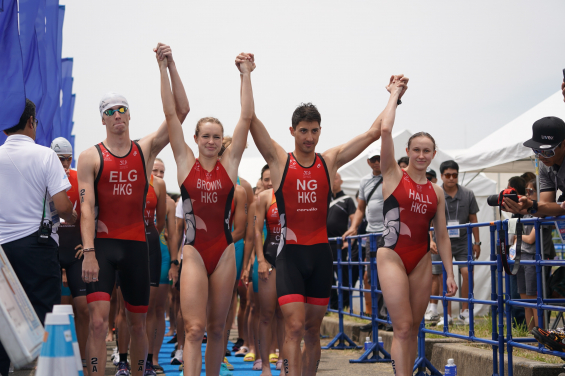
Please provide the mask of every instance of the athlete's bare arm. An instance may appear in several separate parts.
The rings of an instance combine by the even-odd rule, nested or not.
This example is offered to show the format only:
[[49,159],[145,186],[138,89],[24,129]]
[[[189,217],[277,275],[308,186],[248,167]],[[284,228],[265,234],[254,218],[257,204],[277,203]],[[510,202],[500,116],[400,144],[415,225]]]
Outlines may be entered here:
[[52,196],[52,200],[56,210],[57,210],[59,216],[65,220],[65,222],[71,225],[76,223],[77,217],[77,213],[73,208],[73,204],[69,199],[67,194],[65,190],[63,190]]
[[234,196],[235,204],[233,223],[234,227],[232,233],[233,242],[235,243],[245,237],[247,219],[246,212],[246,207],[247,199],[245,189],[239,185],[235,185],[235,192]]
[[[167,212],[166,218],[167,240],[168,249],[170,256],[170,261],[177,259],[178,238],[176,228],[176,220],[175,216],[176,206],[174,201],[167,194],[166,205]],[[169,280],[173,280],[175,284],[178,277],[178,266],[171,263],[169,273]]]
[[256,203],[254,201],[249,207],[247,215],[247,225],[245,239],[244,254],[243,265],[242,278],[246,283],[248,279],[249,264],[252,253],[254,246],[254,224],[256,207]]
[[176,109],[173,93],[172,93],[167,70],[167,59],[159,60],[158,55],[156,55],[159,66],[161,82],[161,97],[166,121],[166,125],[177,168],[177,176],[179,187],[184,182],[195,162],[195,157],[192,151],[185,141],[182,127]]
[[[165,71],[168,69],[172,86],[172,100],[177,117],[180,123],[183,123],[190,110],[188,99],[182,82],[179,75],[175,64],[170,46],[158,42],[158,44],[154,51],[158,60],[165,63]],[[149,134],[138,141],[142,149],[147,167],[149,171],[156,157],[160,152],[169,142],[169,136],[167,128],[167,121],[166,118],[157,131]]]
[[263,245],[263,226],[268,206],[272,197],[272,189],[270,189],[260,193],[258,199],[257,206],[255,212],[254,241],[257,244],[256,251],[259,267],[258,273],[260,279],[267,280],[269,276],[269,270],[272,266],[267,262],[264,256],[263,247],[258,245]]
[[391,77],[390,82],[387,88],[391,94],[388,102],[382,114],[381,129],[381,169],[383,177],[383,198],[387,199],[399,183],[402,177],[403,172],[397,163],[395,158],[394,147],[392,132],[394,124],[398,100],[406,90],[408,79],[400,75]]
[[166,186],[165,181],[155,176],[154,175],[153,181],[153,185],[155,190],[157,194],[156,217],[156,227],[159,234],[162,232],[165,226],[165,220],[167,209],[167,201]]
[[353,236],[357,235],[358,228],[362,221],[365,214],[367,204],[364,200],[358,199],[358,205],[356,210],[354,214],[352,215],[351,224],[349,228],[342,237],[343,241],[344,241],[344,245],[347,244],[345,238],[349,236]]
[[[81,153],[78,161],[77,170],[77,177],[79,189],[81,212],[81,232],[84,249],[94,248],[95,226],[95,202],[94,181],[100,167],[99,156],[95,147],[91,147]],[[89,283],[98,278],[99,267],[96,259],[95,252],[87,252],[84,253],[83,270],[82,275],[84,282]]]
[[254,115],[251,122],[250,130],[255,144],[269,166],[271,176],[271,180],[273,185],[273,189],[278,190],[282,179],[282,176],[288,156],[287,152],[275,141],[270,136],[264,124]]
[[237,172],[241,158],[247,143],[247,138],[251,121],[254,111],[254,103],[251,82],[251,73],[254,68],[254,63],[247,59],[240,59],[241,53],[236,59],[236,65],[241,73],[241,110],[240,117],[232,135],[232,142],[224,152],[222,156],[221,162],[230,177],[235,184],[237,177]]
[[454,296],[457,290],[457,286],[454,280],[451,247],[451,242],[449,238],[446,226],[445,211],[445,198],[443,189],[432,183],[437,197],[438,203],[436,214],[433,220],[436,237],[436,244],[447,274],[446,286],[447,292],[447,296]]
[[247,204],[245,210],[247,215],[247,211],[249,207],[253,202],[254,201],[254,197],[253,190],[251,184],[244,179],[240,177],[240,186],[244,188],[246,193],[247,200]]

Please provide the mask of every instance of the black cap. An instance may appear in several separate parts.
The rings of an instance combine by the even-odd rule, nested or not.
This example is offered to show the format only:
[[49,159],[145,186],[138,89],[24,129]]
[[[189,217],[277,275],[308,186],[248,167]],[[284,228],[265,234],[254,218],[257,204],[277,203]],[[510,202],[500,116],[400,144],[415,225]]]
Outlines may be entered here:
[[525,147],[537,149],[549,149],[554,147],[565,140],[565,123],[561,118],[550,116],[552,117],[545,117],[536,121],[532,127],[533,134],[531,139],[523,143]]
[[426,171],[426,175],[430,175],[434,177],[435,178],[437,178],[437,176],[436,172],[432,169],[428,167],[428,169]]

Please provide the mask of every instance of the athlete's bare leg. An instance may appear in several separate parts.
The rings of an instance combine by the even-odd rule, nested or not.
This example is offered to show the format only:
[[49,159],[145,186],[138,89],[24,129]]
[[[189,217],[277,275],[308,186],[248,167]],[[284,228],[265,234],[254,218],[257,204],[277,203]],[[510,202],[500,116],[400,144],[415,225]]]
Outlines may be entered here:
[[406,270],[398,254],[392,250],[382,247],[377,253],[377,265],[379,273],[379,280],[392,322],[394,328],[391,355],[396,376],[404,376],[411,375],[416,355],[418,330],[426,310],[430,295],[432,278],[430,257],[429,253],[424,256],[410,275],[406,275]]
[[89,333],[86,348],[86,355],[88,370],[90,376],[101,376],[105,375],[106,358],[107,354],[106,347],[106,338],[108,327],[108,317],[110,309],[110,301],[96,301],[88,304],[89,314]]
[[130,351],[131,367],[131,376],[143,376],[145,369],[145,364],[147,357],[148,347],[148,343],[146,327],[146,313],[134,313],[125,309],[129,332],[131,339]]
[[[371,293],[369,292],[364,292],[365,308],[365,312],[369,317],[372,313],[372,300]],[[370,289],[370,272],[367,267],[366,269],[363,276],[364,288],[366,289]],[[365,261],[369,261],[366,258]]]
[[247,325],[247,340],[249,352],[256,354],[256,360],[259,357],[258,350],[255,346],[256,340],[255,342],[255,337],[253,321],[253,317],[254,311],[259,308],[255,308],[255,303],[253,288],[253,284],[251,281],[248,286],[247,297],[247,313],[246,317]]
[[262,376],[267,376],[272,375],[269,360],[269,352],[271,348],[272,338],[272,330],[271,330],[277,304],[276,279],[276,270],[274,267],[267,280],[259,279],[259,290],[258,297],[261,302],[260,309],[259,334],[259,349],[262,361]]
[[118,305],[116,317],[116,327],[118,332],[117,341],[118,353],[123,354],[128,353],[130,342],[130,335],[127,323],[125,304],[121,290],[121,288],[117,288],[117,299]]
[[[259,327],[261,303],[258,294],[251,290],[251,295],[252,293],[254,303],[250,312],[250,324],[249,324],[252,329],[253,337],[252,335],[253,342],[253,346],[255,350],[256,360],[259,359],[265,360],[260,357],[259,338]],[[266,360],[268,363],[268,358]]]
[[85,296],[80,296],[73,299],[73,303],[75,316],[75,323],[77,338],[78,343],[81,356],[82,359],[86,359],[86,344],[88,336],[89,328],[89,313],[87,301]]
[[237,290],[239,297],[239,305],[237,314],[238,336],[239,338],[243,339],[244,342],[242,346],[248,346],[249,345],[247,340],[248,336],[247,321],[247,316],[248,312],[247,307],[247,290],[244,283],[239,284],[238,282]]
[[228,315],[225,328],[224,339],[224,348],[228,351],[227,346],[229,338],[229,333],[232,328],[237,310],[237,283],[234,287]]
[[[201,371],[202,364],[201,347],[206,325],[206,316],[208,296],[208,275],[203,261],[199,253],[192,246],[186,245],[183,249],[183,266],[181,274],[180,300],[182,315],[184,322],[184,326],[177,322],[177,333],[180,333],[184,329],[185,338],[183,352],[183,359],[185,366],[184,371],[184,375],[189,376],[199,376]],[[180,347],[180,337],[178,337]]]
[[176,324],[177,320],[176,315],[179,309],[179,297],[178,292],[173,285],[169,285],[169,291],[168,289],[169,299],[169,305],[168,303],[169,311],[169,326],[170,324],[169,331],[164,336],[173,336],[176,331]]
[[225,292],[233,290],[233,284],[236,277],[235,248],[231,243],[224,252],[220,259],[216,268],[209,278],[208,289],[208,309],[206,330],[208,339],[205,356],[206,368],[206,376],[215,376],[219,374],[221,364],[225,354],[224,339],[224,332],[231,301],[230,299],[225,299]]
[[148,345],[148,349],[151,349],[151,361],[153,365],[153,348],[154,350],[157,334],[157,318],[156,313],[157,303],[157,299],[159,292],[159,287],[150,286],[150,295],[146,322]]
[[180,300],[178,310],[176,314],[177,338],[177,342],[178,346],[177,349],[183,350],[186,336],[185,335],[185,328],[184,321],[181,308],[180,305]]
[[300,345],[305,333],[306,309],[306,304],[301,302],[286,303],[281,308],[284,316],[285,334],[283,366],[281,373],[291,376],[300,376],[302,373],[302,358]]
[[279,353],[279,359],[284,359],[283,346],[284,346],[285,334],[285,330],[284,317],[278,302],[277,303],[277,308],[275,312],[277,327],[277,337]]
[[170,288],[170,284],[163,284],[158,287],[156,306],[155,315],[156,313],[157,327],[157,333],[153,348],[153,364],[158,366],[159,362],[159,353],[161,348],[165,333],[166,325],[165,319],[166,305]]
[[114,287],[111,295],[110,306],[108,332],[107,336],[106,341],[109,342],[114,340],[113,335],[113,329],[116,328],[116,323],[115,323],[117,307],[117,290],[115,286]]
[[305,304],[305,312],[306,316],[304,340],[304,345],[302,353],[302,376],[312,376],[316,375],[321,355],[320,334],[320,328],[327,309],[326,305],[323,306],[310,304]]

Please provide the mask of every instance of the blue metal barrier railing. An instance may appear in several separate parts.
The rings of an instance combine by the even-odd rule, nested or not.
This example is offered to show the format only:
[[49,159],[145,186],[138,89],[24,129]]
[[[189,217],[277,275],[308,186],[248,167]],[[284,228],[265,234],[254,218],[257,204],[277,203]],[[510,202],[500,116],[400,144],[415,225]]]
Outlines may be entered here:
[[[453,265],[466,265],[469,273],[468,299],[446,296],[446,273],[443,267],[443,296],[431,296],[431,299],[442,300],[444,307],[444,323],[448,323],[446,301],[467,302],[469,305],[469,336],[449,332],[449,325],[444,325],[443,331],[426,329],[422,320],[418,336],[418,355],[414,367],[417,376],[424,375],[427,369],[433,375],[442,375],[425,356],[425,334],[428,333],[490,345],[493,349],[493,376],[504,375],[504,354],[505,345],[508,353],[508,375],[513,376],[512,355],[513,346],[541,353],[565,357],[565,353],[547,350],[540,344],[536,347],[527,345],[528,342],[536,342],[535,338],[512,338],[512,306],[535,308],[538,312],[538,327],[544,327],[543,310],[565,312],[565,300],[544,298],[542,291],[542,267],[565,266],[565,262],[561,260],[543,260],[540,235],[540,224],[554,224],[548,221],[565,221],[565,216],[545,219],[534,218],[521,220],[525,224],[534,224],[536,231],[536,260],[522,260],[521,265],[536,265],[537,287],[537,299],[512,299],[510,295],[510,277],[503,272],[501,256],[496,252],[502,237],[507,238],[508,220],[486,223],[475,223],[447,227],[451,229],[466,228],[469,235],[475,227],[490,227],[490,261],[474,261],[472,253],[472,238],[468,235],[468,250],[467,261],[453,262]],[[390,317],[385,320],[379,318],[377,301],[382,292],[377,288],[378,274],[376,263],[377,238],[382,234],[369,234],[348,237],[348,257],[346,261],[342,260],[341,238],[329,239],[337,242],[338,257],[336,262],[338,278],[337,285],[332,287],[338,292],[338,310],[328,310],[339,314],[339,332],[325,349],[335,349],[360,348],[344,333],[343,316],[347,315],[364,319],[371,320],[373,340],[369,349],[357,360],[350,360],[351,363],[378,362],[391,362],[390,355],[378,342],[378,324],[391,324]],[[474,299],[473,276],[474,266],[490,266],[491,276],[491,300]],[[474,304],[491,305],[492,334],[491,339],[475,337]],[[372,300],[372,311],[369,317],[363,310],[363,293],[370,292]],[[363,287],[363,268],[366,264],[370,269],[370,290]],[[368,255],[369,261],[362,261],[362,237],[369,240]],[[358,268],[360,287],[356,288],[352,286],[352,271],[354,266]],[[353,292],[359,293],[360,313],[356,314],[353,310]],[[343,286],[342,269],[345,265],[349,270],[349,286]],[[352,260],[352,243],[358,239],[358,261]],[[343,291],[349,291],[349,312],[344,312]],[[432,263],[444,265],[440,260]],[[505,320],[507,324],[505,336],[504,329]],[[560,306],[545,303],[564,304]]]

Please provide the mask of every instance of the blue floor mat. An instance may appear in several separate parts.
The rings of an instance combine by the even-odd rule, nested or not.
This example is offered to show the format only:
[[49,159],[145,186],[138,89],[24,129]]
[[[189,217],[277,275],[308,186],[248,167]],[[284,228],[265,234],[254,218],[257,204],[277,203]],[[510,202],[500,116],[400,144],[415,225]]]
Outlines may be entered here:
[[[173,337],[165,337],[159,355],[160,366],[164,369],[166,376],[176,376],[180,375],[179,366],[170,364],[171,357],[170,356],[175,344],[170,344],[166,343]],[[234,367],[233,376],[260,376],[262,371],[256,371],[252,370],[253,362],[244,362],[242,357],[228,356],[228,360]],[[201,375],[205,376],[204,353],[205,355],[206,344],[202,344],[201,348],[203,361]],[[275,364],[271,364],[271,369],[273,376],[279,376],[281,372],[275,369]],[[166,321],[167,327],[166,331],[168,332],[170,322]],[[228,349],[232,347],[234,343],[229,342]]]

